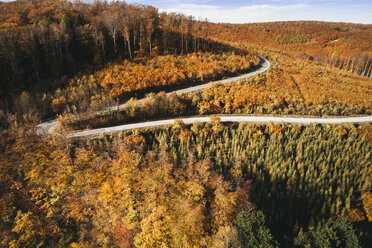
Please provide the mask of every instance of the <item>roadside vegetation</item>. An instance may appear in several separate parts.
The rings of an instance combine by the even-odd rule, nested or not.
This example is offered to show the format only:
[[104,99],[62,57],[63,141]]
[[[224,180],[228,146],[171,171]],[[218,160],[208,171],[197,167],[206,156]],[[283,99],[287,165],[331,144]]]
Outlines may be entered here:
[[[192,115],[230,114],[328,116],[372,115],[371,67],[371,25],[316,22],[284,22],[238,25],[209,23],[179,14],[161,13],[151,6],[133,5],[122,2],[39,0],[0,3],[0,247],[52,247],[75,248],[99,247],[122,248],[145,247],[241,248],[250,247],[368,247],[372,242],[372,177],[371,172],[372,124],[312,125],[222,123],[215,116],[210,123],[195,123],[189,126],[177,120],[174,125],[160,128],[137,130],[85,138],[71,139],[61,135],[38,136],[36,125],[46,118],[57,118],[67,130],[110,126],[118,124]],[[224,85],[214,85],[199,92],[167,96],[164,92],[212,81],[253,70],[259,63],[259,55],[266,58],[273,64],[270,70],[255,77]],[[125,102],[126,106],[118,111],[117,106]]]
[[77,129],[94,128],[162,118],[173,118],[185,116],[220,114],[282,115],[289,116],[315,116],[319,117],[338,116],[369,115],[372,111],[372,99],[368,96],[372,94],[370,79],[335,69],[325,71],[323,66],[309,64],[298,59],[288,62],[289,58],[279,54],[274,54],[269,58],[273,65],[267,73],[250,78],[244,79],[225,85],[213,85],[201,91],[178,95],[167,96],[163,93],[149,94],[145,101],[140,102],[133,99],[127,102],[127,105],[119,110],[113,108],[109,111],[105,111],[97,114],[98,110],[107,108],[103,102],[100,108],[96,105],[85,112],[69,111],[60,116],[59,120],[62,125],[68,128]]
[[52,101],[51,106],[55,113],[60,114],[64,112],[68,112],[77,114],[107,108],[107,101],[120,103],[134,97],[138,98],[149,92],[182,88],[205,83],[241,73],[246,72],[260,64],[258,56],[231,53],[226,53],[216,54],[204,52],[176,56],[172,55],[161,56],[157,56],[153,58],[147,58],[137,59],[138,62],[132,62],[124,61],[123,64],[109,65],[104,69],[90,75],[85,75],[72,79],[64,90],[58,90],[55,94],[55,99]]

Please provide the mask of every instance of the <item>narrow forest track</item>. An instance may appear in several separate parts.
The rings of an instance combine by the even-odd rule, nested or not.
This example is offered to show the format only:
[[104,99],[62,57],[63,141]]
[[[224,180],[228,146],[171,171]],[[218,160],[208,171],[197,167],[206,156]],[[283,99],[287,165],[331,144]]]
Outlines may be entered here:
[[[372,122],[372,116],[358,117],[352,117],[318,118],[296,117],[284,117],[262,116],[238,116],[234,115],[228,116],[224,115],[220,116],[221,122],[251,122],[258,123],[279,122],[303,124],[305,125],[313,123],[326,124],[358,123],[365,122]],[[109,133],[134,129],[157,127],[168,125],[172,125],[176,119],[167,119],[168,120],[163,120],[144,122],[132,124],[128,124],[104,128],[100,128],[67,134],[66,137],[83,137],[97,135],[104,133]],[[242,79],[248,78],[267,71],[270,67],[270,62],[260,56],[261,63],[259,67],[255,70],[251,72],[222,80],[182,89],[175,91],[167,92],[166,95],[169,95],[173,93],[179,94],[192,92],[204,89],[208,87],[212,84],[227,84]],[[37,127],[37,131],[38,135],[45,135],[49,133],[52,134],[58,125],[58,120],[52,120],[39,124]],[[210,117],[193,117],[191,118],[177,118],[178,120],[182,120],[185,124],[191,124],[195,122],[210,122]],[[127,106],[125,103],[118,106],[114,106],[107,109],[106,111],[121,109]],[[106,110],[97,112],[101,114]],[[146,100],[144,99],[140,99],[139,102]]]

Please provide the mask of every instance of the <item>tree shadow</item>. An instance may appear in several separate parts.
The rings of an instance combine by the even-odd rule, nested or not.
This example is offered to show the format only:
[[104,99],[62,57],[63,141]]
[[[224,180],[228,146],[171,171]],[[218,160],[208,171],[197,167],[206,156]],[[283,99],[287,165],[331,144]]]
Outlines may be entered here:
[[[291,179],[286,176],[284,179],[279,179],[271,180],[272,177],[267,170],[264,170],[261,175],[256,174],[251,177],[252,181],[251,200],[259,209],[263,211],[267,219],[267,223],[276,239],[280,242],[281,247],[294,247],[293,241],[297,236],[300,230],[306,232],[316,227],[320,224],[324,224],[330,219],[338,217],[331,214],[331,202],[328,197],[319,193],[317,188],[312,186],[306,186],[306,189],[300,189],[299,184],[305,185],[307,182],[294,181],[294,183],[290,185]],[[361,238],[362,243],[368,242],[369,230],[367,225],[361,223],[356,226]],[[307,180],[303,178],[298,180]]]

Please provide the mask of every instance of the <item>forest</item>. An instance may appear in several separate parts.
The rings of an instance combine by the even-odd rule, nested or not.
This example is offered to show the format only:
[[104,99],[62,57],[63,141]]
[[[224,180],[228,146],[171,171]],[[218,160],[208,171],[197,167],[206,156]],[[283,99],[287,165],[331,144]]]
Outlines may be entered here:
[[[59,245],[65,247],[257,247],[295,247],[307,247],[308,242],[315,247],[326,247],[324,242],[346,242],[352,246],[341,245],[336,247],[366,247],[370,241],[371,193],[371,146],[372,130],[370,125],[323,126],[319,125],[308,126],[279,124],[222,124],[216,117],[212,123],[195,123],[189,127],[180,122],[165,128],[135,131],[77,140],[67,139],[62,136],[54,138],[42,138],[14,125],[0,138],[4,148],[1,154],[2,216],[1,229],[4,247],[30,247]],[[332,235],[332,230],[337,232],[336,236]],[[320,236],[326,240],[319,241]]]
[[[173,56],[208,51],[218,53],[224,52],[249,53],[245,50],[218,43],[210,39],[198,35],[201,29],[197,22],[193,22],[192,18],[174,14],[169,15],[159,14],[157,10],[150,6],[136,6],[118,2],[111,3],[98,1],[93,4],[55,0],[49,1],[35,0],[31,1],[19,1],[8,3],[0,3],[0,74],[2,81],[0,92],[2,109],[25,113],[37,110],[41,118],[53,116],[53,111],[48,110],[51,103],[55,98],[54,93],[59,97],[58,89],[66,89],[76,75],[96,72],[97,81],[104,73],[108,75],[110,70],[121,70],[130,60],[130,67],[142,62],[157,54],[169,55],[168,60],[172,64],[180,61],[181,57],[172,62]],[[257,57],[250,53],[247,58],[252,64],[257,63]],[[224,71],[222,70],[213,75],[208,72],[204,72],[210,77],[220,78]],[[250,64],[245,64],[243,68],[234,68],[229,74],[249,68]],[[22,109],[23,105],[33,105],[34,108]],[[156,66],[158,59],[153,60],[151,67]],[[180,84],[183,80],[177,80],[178,74],[173,80]],[[187,73],[187,68],[179,68]],[[24,104],[25,100],[34,104]],[[134,66],[133,71],[140,68]],[[111,67],[107,63],[114,63]]]
[[[175,13],[161,13],[155,7],[115,1],[19,0],[0,4],[0,247],[127,248],[139,247],[248,248],[252,247],[339,248],[369,247],[372,242],[372,123],[326,124],[246,123],[222,122],[216,115],[236,115],[314,117],[330,118],[335,117],[372,116],[372,25],[307,21],[275,22],[243,24],[214,23]],[[187,125],[177,119],[173,125],[126,131],[81,138],[69,138],[67,134],[73,131],[187,116],[211,116],[211,122]],[[179,94],[169,92],[255,71],[259,68],[263,57],[272,64],[267,71],[226,84],[212,83],[203,90]],[[52,132],[40,135],[40,125],[58,119],[58,127]]]

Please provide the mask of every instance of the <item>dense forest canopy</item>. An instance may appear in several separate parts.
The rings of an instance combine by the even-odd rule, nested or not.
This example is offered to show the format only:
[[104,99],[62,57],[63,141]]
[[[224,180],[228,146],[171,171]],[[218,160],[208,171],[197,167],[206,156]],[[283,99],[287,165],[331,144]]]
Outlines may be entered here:
[[[234,114],[316,116],[371,115],[372,25],[307,21],[240,24],[217,24],[174,13],[160,13],[155,7],[128,4],[123,1],[103,1],[19,0],[0,4],[0,247],[59,247],[74,248],[97,247],[123,248],[142,247],[199,247],[203,248],[288,247],[304,248],[313,247],[368,247],[372,242],[372,172],[371,168],[372,124],[318,125],[221,123],[218,117],[212,116],[210,123],[186,125],[177,119],[172,126],[115,133],[87,138],[72,139],[64,135],[73,130],[191,115]],[[201,91],[178,95],[164,92],[212,81],[255,70],[260,66],[260,55],[271,62],[271,68],[264,73],[229,84],[215,84]],[[37,124],[43,119],[57,117],[60,125],[53,135],[39,136]]]
[[[370,240],[370,230],[371,202],[371,125],[324,126],[237,124],[222,125],[217,118],[211,123],[186,126],[180,122],[162,129],[135,131],[80,140],[67,139],[62,136],[51,139],[24,133],[30,131],[12,126],[8,133],[1,136],[2,150],[0,154],[1,184],[1,225],[2,247],[30,247],[59,245],[63,247],[245,247],[276,247],[278,241],[281,247],[293,247],[297,233],[296,247],[307,247],[308,242],[322,248],[326,242],[346,242],[367,247]],[[326,223],[341,216],[348,217],[349,220]]]

